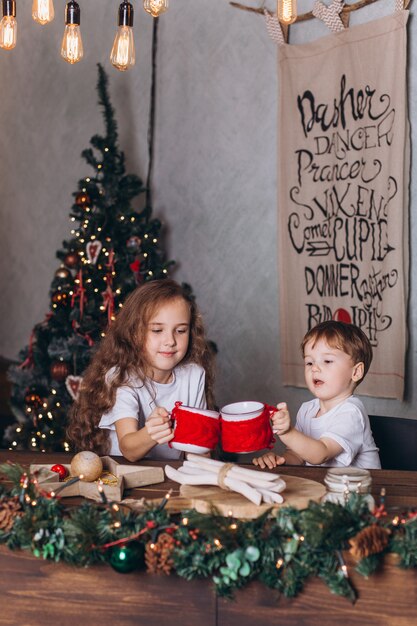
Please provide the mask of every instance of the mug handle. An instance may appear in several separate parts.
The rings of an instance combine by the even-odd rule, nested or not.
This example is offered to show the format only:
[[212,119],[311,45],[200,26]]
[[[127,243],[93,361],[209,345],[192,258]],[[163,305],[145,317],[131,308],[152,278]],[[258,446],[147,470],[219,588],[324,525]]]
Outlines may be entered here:
[[[277,407],[267,404],[265,404],[265,409],[269,414],[269,419],[271,419],[272,415],[276,412],[278,411]],[[270,442],[268,446],[269,449],[272,449],[276,440],[274,436],[275,433],[272,431],[272,437]],[[272,430],[272,426],[271,429]]]
[[273,414],[278,411],[278,408],[276,406],[268,405],[270,404],[265,404],[264,406],[266,411],[268,411],[269,415],[269,417],[272,417]]
[[[175,416],[176,414],[176,409],[177,409],[183,404],[182,401],[177,401],[174,403],[174,407],[172,411],[171,412],[170,416],[172,423],[172,427],[174,431],[176,418]],[[172,448],[171,441],[167,443],[169,447]]]

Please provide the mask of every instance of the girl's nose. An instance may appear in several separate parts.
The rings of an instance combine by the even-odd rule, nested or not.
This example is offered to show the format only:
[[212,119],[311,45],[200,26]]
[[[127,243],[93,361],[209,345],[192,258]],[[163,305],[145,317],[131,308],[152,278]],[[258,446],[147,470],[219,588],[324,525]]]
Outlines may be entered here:
[[166,337],[165,338],[165,344],[170,346],[175,345],[176,341],[175,342],[175,337],[174,333],[167,333]]
[[313,363],[312,368],[312,370],[316,372],[321,370],[320,369],[320,368],[318,364],[317,363]]

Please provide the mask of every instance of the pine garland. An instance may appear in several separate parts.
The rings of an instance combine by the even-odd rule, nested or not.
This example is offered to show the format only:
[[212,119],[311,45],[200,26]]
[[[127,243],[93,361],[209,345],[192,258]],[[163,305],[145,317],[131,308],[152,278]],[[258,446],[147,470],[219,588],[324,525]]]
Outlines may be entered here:
[[199,514],[195,511],[186,511],[180,516],[171,516],[162,506],[146,506],[139,512],[115,503],[86,502],[77,508],[66,508],[59,499],[47,497],[40,491],[35,479],[27,475],[23,468],[16,464],[0,465],[0,473],[5,474],[13,486],[4,490],[0,503],[4,505],[6,523],[0,527],[0,542],[12,549],[26,549],[39,558],[70,563],[77,566],[92,566],[97,563],[107,562],[118,571],[124,572],[147,567],[149,572],[163,574],[174,572],[185,579],[205,578],[212,579],[220,596],[232,597],[235,590],[243,587],[252,580],[258,580],[289,598],[301,592],[308,578],[319,577],[327,584],[331,592],[355,601],[357,593],[351,583],[341,552],[350,548],[358,562],[356,569],[361,575],[370,576],[382,562],[382,556],[387,553],[397,553],[400,568],[417,568],[417,513],[413,509],[391,519],[389,515],[373,515],[361,495],[353,493],[345,506],[328,502],[319,504],[312,502],[303,510],[286,507],[279,509],[274,517],[264,515],[254,520],[244,521],[218,515],[215,510],[209,515]]

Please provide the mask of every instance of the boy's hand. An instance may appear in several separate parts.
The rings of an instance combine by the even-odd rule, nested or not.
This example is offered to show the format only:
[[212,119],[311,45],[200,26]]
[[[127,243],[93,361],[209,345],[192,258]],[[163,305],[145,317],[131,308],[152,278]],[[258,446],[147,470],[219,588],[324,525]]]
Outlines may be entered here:
[[161,444],[169,442],[174,436],[173,430],[171,424],[170,415],[167,410],[162,407],[156,407],[146,421],[145,426],[149,435],[157,444]]
[[263,469],[266,468],[272,469],[279,465],[283,465],[286,461],[285,457],[279,456],[272,452],[269,452],[259,457],[252,459],[253,464],[258,466]]
[[277,404],[278,412],[274,413],[271,419],[273,432],[279,436],[284,435],[291,429],[291,421],[287,405],[285,402]]

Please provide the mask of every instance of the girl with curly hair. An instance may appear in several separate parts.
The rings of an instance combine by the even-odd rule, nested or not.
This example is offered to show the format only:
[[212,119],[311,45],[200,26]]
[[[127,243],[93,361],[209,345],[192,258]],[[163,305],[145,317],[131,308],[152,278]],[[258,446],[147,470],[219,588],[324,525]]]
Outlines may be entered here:
[[194,301],[184,289],[170,278],[148,282],[137,288],[127,299],[100,345],[84,375],[78,400],[72,407],[67,435],[78,450],[93,450],[99,454],[122,455],[131,462],[146,457],[164,459],[180,458],[180,452],[167,446],[173,435],[170,413],[176,401],[182,401],[185,405],[198,408],[214,408],[213,388],[214,382],[214,355],[206,339],[202,319]]

